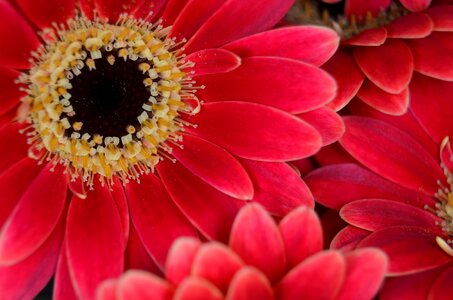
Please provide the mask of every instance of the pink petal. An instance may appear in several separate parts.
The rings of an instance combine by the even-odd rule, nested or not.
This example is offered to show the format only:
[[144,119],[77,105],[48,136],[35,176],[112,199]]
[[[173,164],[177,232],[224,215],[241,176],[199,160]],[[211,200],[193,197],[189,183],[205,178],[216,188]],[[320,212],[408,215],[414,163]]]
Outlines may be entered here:
[[53,232],[45,242],[29,257],[17,264],[9,266],[0,266],[0,294],[3,299],[34,299],[37,295],[45,286],[52,277],[56,267],[64,232],[64,223],[63,219],[55,228]]
[[362,117],[344,117],[347,130],[340,142],[346,150],[363,164],[378,174],[405,187],[421,192],[432,195],[438,190],[437,181],[439,178],[443,178],[442,171],[438,164],[425,148],[404,132],[384,122]]
[[178,287],[175,293],[174,300],[196,300],[200,299],[207,300],[220,300],[224,299],[222,294],[213,284],[208,281],[201,278],[194,277],[190,277],[183,281]]
[[3,114],[14,108],[19,102],[20,98],[25,94],[19,90],[19,86],[14,82],[19,77],[20,73],[14,70],[8,68],[0,67],[0,92],[2,96],[0,103],[0,114]]
[[326,251],[317,254],[304,261],[290,271],[275,288],[276,298],[284,300],[301,299],[334,299],[342,286],[345,276],[346,263],[344,258],[339,252],[333,251]]
[[195,236],[196,233],[193,227],[174,204],[165,190],[159,178],[152,174],[148,174],[140,178],[140,183],[133,181],[126,185],[126,193],[128,200],[130,210],[131,218],[145,247],[156,260],[159,265],[163,266],[168,251],[172,243],[177,237],[184,236]]
[[119,300],[134,299],[171,300],[173,292],[170,284],[153,274],[142,271],[134,270],[125,273],[119,280],[117,284],[117,297]]
[[158,172],[168,192],[173,200],[189,220],[206,236],[210,238],[224,241],[228,238],[231,225],[239,209],[243,205],[243,201],[232,198],[222,193],[210,186],[194,175],[179,163],[172,163],[168,161],[162,161],[157,167]]
[[0,236],[0,258],[1,264],[14,264],[24,259],[30,255],[45,242],[51,234],[58,222],[62,214],[65,205],[66,195],[66,176],[63,174],[64,168],[57,167],[54,172],[49,170],[54,166],[50,164],[42,170],[27,188],[10,216],[2,229]]
[[334,81],[327,73],[316,67],[296,60],[273,57],[251,57],[242,59],[242,65],[231,72],[196,77],[197,85],[204,85],[206,88],[196,93],[199,98],[209,102],[228,101],[241,101],[252,102],[272,106],[293,113],[299,113],[312,110],[323,106],[335,97],[336,85]]
[[[224,149],[213,144],[205,140],[187,134],[183,136],[181,144],[185,149],[174,147],[172,155],[182,164],[193,173],[212,186],[222,192],[234,198],[245,200],[249,200],[253,198],[254,190],[252,181],[244,168],[233,156]],[[217,170],[222,170],[221,174]]]
[[[233,225],[229,243],[230,247],[249,265],[257,267],[260,270],[274,283],[283,273],[286,265],[285,250],[283,240],[277,226],[269,214],[260,206],[256,204],[250,204],[241,209]],[[266,249],[266,251],[261,250]]]
[[55,280],[53,290],[53,298],[56,300],[78,300],[69,272],[66,251],[65,243],[63,243],[58,259],[58,262],[56,268]]
[[223,292],[227,290],[231,280],[236,273],[244,264],[240,258],[229,248],[217,242],[210,242],[212,243],[207,243],[201,246],[196,255],[192,267],[192,275],[206,279],[213,284]]
[[[337,96],[327,105],[336,111],[337,111],[344,107],[356,95],[362,84],[365,77],[358,67],[353,58],[351,52],[343,50],[339,50],[323,67],[327,72],[332,75],[337,82],[338,86]],[[344,76],[344,74],[348,74],[348,76]]]
[[[100,184],[96,183],[93,191],[88,192],[87,199],[82,200],[75,196],[71,200],[67,221],[66,238],[67,253],[69,269],[74,282],[76,291],[79,297],[85,299],[93,299],[95,295],[95,290],[99,283],[106,279],[120,275],[123,269],[124,259],[124,243],[123,232],[120,218],[117,207],[111,194],[106,186],[102,187]],[[95,265],[96,272],[92,272]],[[83,243],[79,242],[83,239]]]
[[393,38],[406,38],[410,39],[417,38],[422,38],[427,36],[431,33],[434,28],[434,25],[432,20],[427,14],[423,13],[413,13],[405,16],[399,17],[391,23],[387,28],[388,37]]
[[[234,52],[242,57],[259,56],[272,56],[288,58],[299,60],[318,66],[322,65],[334,54],[338,47],[339,41],[339,37],[334,31],[324,27],[312,26],[297,26],[293,27],[284,27],[260,33],[234,41],[223,47]],[[284,41],[284,46],[282,47],[281,41]]]
[[341,117],[337,114],[331,108],[323,107],[318,109],[298,115],[298,117],[305,121],[314,127],[321,134],[323,146],[331,144],[335,142],[340,139],[343,134],[345,130],[344,124]]
[[453,6],[449,5],[436,5],[436,6],[429,8],[426,12],[432,20],[434,24],[434,26],[433,30],[438,31],[452,31],[453,29]]
[[43,167],[37,165],[35,160],[25,158],[19,161],[6,171],[0,174],[0,190],[2,191],[0,217],[0,228],[3,228],[5,223],[13,212],[16,206],[19,202],[23,194],[39,173]]
[[372,299],[376,294],[384,279],[387,269],[387,258],[383,252],[372,248],[365,248],[350,252],[345,254],[347,267],[346,268],[346,277],[342,289],[335,299],[342,300],[349,300]]
[[[242,37],[271,28],[279,21],[283,18],[285,14],[293,3],[293,0],[264,0],[259,2],[236,0],[227,0],[200,28],[186,45],[186,49],[188,53],[203,49],[217,47]],[[250,15],[259,16],[259,18],[251,18]]]
[[404,6],[404,7],[413,12],[416,12],[421,11],[425,9],[431,4],[431,0],[401,0],[401,2]]
[[[14,9],[7,1],[3,0],[0,3],[0,65],[11,68],[24,69],[28,68],[30,64],[28,60],[30,57],[30,53],[38,47],[40,43],[32,28]],[[14,27],[14,31],[10,29]]]
[[205,49],[191,54],[186,57],[184,61],[189,61],[195,63],[195,66],[184,71],[190,72],[192,71],[194,72],[193,76],[199,76],[220,73],[229,72],[237,68],[241,65],[241,60],[238,56],[231,52],[223,49]]
[[173,244],[169,251],[165,267],[166,277],[168,281],[176,286],[180,284],[185,278],[189,277],[194,259],[199,249],[202,244],[198,239],[194,238],[187,237],[183,237],[176,240]]
[[448,300],[453,293],[453,287],[451,283],[453,279],[453,267],[451,267],[446,270],[440,274],[440,275],[435,281],[429,293],[428,299]]
[[411,109],[418,121],[435,141],[439,145],[444,138],[452,134],[453,124],[452,118],[450,117],[453,113],[453,107],[451,104],[451,93],[453,93],[453,83],[434,79],[433,78],[416,74],[410,86],[411,100]]
[[321,143],[321,138],[318,132],[311,126],[292,115],[270,107],[252,103],[230,101],[205,104],[201,112],[189,120],[199,126],[195,129],[187,128],[189,132],[215,143],[229,150],[234,154],[244,158],[265,161],[279,161],[294,160],[306,157],[318,151]]
[[262,205],[272,214],[281,216],[285,215],[291,210],[301,205],[312,207],[314,206],[313,196],[304,182],[291,166],[285,163],[261,162],[243,159],[241,162],[245,166],[253,181],[255,186],[255,195],[252,200]]
[[320,168],[314,171],[307,176],[305,180],[316,198],[320,203],[328,207],[339,210],[343,206],[352,201],[365,198],[379,198],[403,202],[422,208],[427,204],[434,204],[434,201],[430,195],[426,195],[406,189],[379,176],[356,164],[339,164]]
[[292,268],[310,256],[322,250],[323,246],[323,234],[320,221],[314,210],[305,207],[301,207],[294,210],[286,216],[279,224],[279,230],[281,233],[285,247],[287,261],[288,267]]
[[357,47],[353,49],[353,54],[356,61],[359,66],[369,79],[380,88],[389,93],[400,93],[408,86],[413,72],[414,64],[411,52],[408,46],[400,40],[388,39],[383,45],[376,47]]
[[51,28],[53,22],[60,24],[65,24],[67,20],[74,17],[75,13],[75,0],[66,0],[62,1],[56,0],[45,1],[21,0],[16,0],[16,2],[22,11],[34,24],[43,29],[47,27],[47,28]]
[[388,200],[378,199],[365,199],[352,202],[343,206],[340,212],[341,217],[350,224],[366,230],[373,231],[393,226],[404,225],[430,228],[435,224],[441,222],[440,218],[431,213],[426,210],[410,205]]
[[348,17],[354,15],[360,18],[365,18],[369,12],[374,16],[376,16],[380,13],[384,11],[390,6],[391,0],[377,0],[373,1],[355,0],[348,0],[346,3],[345,12]]
[[438,233],[425,228],[404,226],[396,226],[376,231],[360,242],[359,247],[377,247],[383,250],[389,256],[389,274],[396,275],[410,274],[438,267],[451,261],[451,257],[444,252],[436,243],[435,238]]
[[11,123],[6,126],[0,130],[0,140],[8,142],[0,143],[0,173],[4,171],[17,162],[26,157],[27,157],[29,145],[27,143],[27,138],[25,134],[20,134],[19,132],[23,126],[17,123]]
[[117,300],[116,293],[118,282],[116,279],[110,279],[101,283],[98,288],[96,292],[96,299],[99,300]]
[[407,112],[409,105],[409,93],[407,88],[400,93],[396,94],[391,94],[384,91],[375,85],[370,81],[366,81],[358,93],[358,97],[363,101],[375,109],[387,114],[399,116],[404,114]]
[[408,41],[410,47],[414,58],[414,69],[422,74],[442,80],[453,81],[453,41],[452,43],[453,33],[449,32],[434,32],[429,36],[422,39],[416,39]]
[[238,271],[232,280],[225,299],[228,300],[246,300],[251,299],[270,300],[274,299],[272,286],[266,277],[259,271],[252,267],[245,267]]
[[382,28],[369,29],[364,31],[353,37],[342,42],[343,45],[362,46],[378,46],[383,45],[387,38],[387,31],[385,28],[381,27]]
[[114,23],[119,19],[120,14],[125,13],[130,13],[134,11],[138,6],[142,4],[143,0],[94,0],[97,11],[100,17],[109,19],[110,23]]
[[338,233],[332,241],[330,247],[332,249],[341,249],[346,251],[355,249],[360,242],[370,234],[370,232],[353,226],[348,225]]

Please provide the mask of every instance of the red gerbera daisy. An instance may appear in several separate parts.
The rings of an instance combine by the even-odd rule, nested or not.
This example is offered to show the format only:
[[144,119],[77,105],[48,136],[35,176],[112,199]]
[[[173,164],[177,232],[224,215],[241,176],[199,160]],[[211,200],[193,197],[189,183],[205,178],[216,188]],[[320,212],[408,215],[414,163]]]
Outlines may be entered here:
[[312,209],[301,207],[292,211],[277,225],[268,213],[259,205],[251,204],[242,208],[234,222],[228,246],[217,242],[202,243],[193,238],[180,238],[175,242],[170,250],[165,270],[166,279],[141,271],[129,271],[118,279],[112,279],[105,282],[98,289],[98,299],[237,299],[371,299],[378,289],[385,273],[387,263],[385,255],[377,249],[362,249],[345,253],[336,250],[322,251],[322,230],[318,217]]
[[383,291],[383,299],[449,299],[453,292],[451,281],[453,274],[453,252],[452,248],[453,224],[453,154],[448,138],[453,136],[453,108],[451,96],[453,89],[453,83],[434,79],[420,74],[415,74],[410,85],[411,102],[409,112],[401,117],[388,116],[359,103],[355,103],[348,108],[354,116],[345,116],[346,132],[340,143],[357,163],[337,164],[321,168],[309,174],[306,180],[318,201],[329,207],[340,210],[340,215],[349,225],[338,234],[331,245],[335,248],[378,247],[387,252],[390,262],[388,274],[399,277],[389,280]]
[[[92,299],[98,282],[123,272],[125,251],[130,263],[136,263],[142,242],[158,265],[162,265],[171,242],[180,235],[196,236],[197,230],[207,238],[225,240],[236,213],[246,200],[257,201],[274,214],[281,215],[301,204],[313,206],[312,196],[304,183],[286,162],[312,155],[323,145],[338,139],[343,130],[342,120],[332,110],[324,107],[335,96],[336,86],[333,78],[317,67],[328,59],[338,46],[338,37],[332,30],[318,27],[287,27],[268,31],[282,18],[293,1],[279,0],[253,1],[155,0],[127,1],[85,0],[43,1],[19,0],[12,2],[0,0],[0,91],[3,96],[1,103],[0,188],[2,192],[0,206],[0,295],[7,298],[32,298],[53,275],[58,260],[55,282],[55,298],[64,298],[72,288],[79,298]],[[140,241],[128,235],[136,230]],[[18,77],[20,86],[13,84]]]

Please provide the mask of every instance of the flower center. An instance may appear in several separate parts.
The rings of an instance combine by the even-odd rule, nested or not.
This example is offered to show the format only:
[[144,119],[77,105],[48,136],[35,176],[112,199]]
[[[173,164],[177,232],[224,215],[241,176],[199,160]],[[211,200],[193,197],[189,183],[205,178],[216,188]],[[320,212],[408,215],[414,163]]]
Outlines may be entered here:
[[27,95],[22,99],[23,103],[18,116],[31,124],[26,130],[29,137],[30,148],[29,155],[41,162],[45,160],[64,165],[73,179],[80,177],[91,187],[96,174],[103,184],[107,178],[109,184],[115,175],[124,182],[138,178],[140,174],[152,171],[157,163],[165,157],[171,157],[172,146],[177,145],[181,138],[181,130],[190,124],[180,118],[181,114],[196,114],[199,110],[199,102],[195,95],[194,81],[187,75],[187,68],[193,67],[193,63],[184,60],[184,56],[178,52],[180,44],[168,37],[169,28],[163,28],[159,23],[153,24],[123,15],[116,24],[109,24],[99,19],[93,21],[80,17],[69,21],[67,28],[56,28],[43,36],[47,44],[33,54],[34,66],[29,73],[22,75],[19,81],[27,85]]
[[397,18],[408,13],[408,12],[402,5],[395,1],[391,4],[387,10],[381,12],[377,15],[373,15],[370,11],[364,16],[350,15],[348,18],[345,14],[345,0],[332,4],[325,3],[320,0],[298,0],[288,14],[288,18],[293,22],[300,24],[310,24],[330,27],[334,30],[344,39],[348,39],[360,33],[365,30],[382,27],[390,23]]

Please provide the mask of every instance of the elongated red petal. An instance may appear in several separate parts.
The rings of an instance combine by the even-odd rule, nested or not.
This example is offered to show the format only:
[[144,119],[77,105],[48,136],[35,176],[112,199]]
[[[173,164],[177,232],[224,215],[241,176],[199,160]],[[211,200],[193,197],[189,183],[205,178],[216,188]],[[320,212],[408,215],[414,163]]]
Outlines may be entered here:
[[[187,52],[191,52],[203,49],[221,46],[236,39],[273,27],[276,23],[282,19],[293,3],[293,0],[264,0],[259,2],[236,0],[227,0],[203,25],[186,45]],[[251,14],[260,16],[260,18],[251,18]],[[220,32],[223,34],[218,34]]]
[[304,182],[291,166],[285,163],[261,162],[243,159],[241,161],[250,175],[255,185],[255,194],[253,201],[262,205],[271,213],[276,215],[283,216],[293,209],[301,205],[311,207],[315,206],[312,194]]
[[159,267],[146,249],[143,243],[138,235],[137,231],[131,223],[129,236],[127,242],[125,257],[125,270],[136,269],[144,270],[152,273],[161,275],[162,271],[161,267]]
[[371,232],[349,225],[348,225],[337,234],[332,241],[330,247],[332,249],[341,249],[346,251],[355,249],[358,244],[366,237],[371,233]]
[[400,93],[407,87],[410,81],[414,67],[414,63],[411,51],[407,45],[403,41],[399,40],[389,39],[383,45],[376,47],[357,47],[353,49],[354,58],[361,69],[367,76],[370,80],[380,88],[389,93]]
[[130,209],[131,217],[138,234],[143,242],[145,247],[161,266],[163,266],[166,258],[167,253],[172,243],[177,237],[184,236],[195,236],[196,233],[194,228],[174,204],[165,190],[159,178],[152,174],[141,176],[140,183],[133,181],[126,186],[126,193]]
[[406,8],[413,12],[416,12],[421,11],[425,9],[431,4],[431,0],[401,0],[401,2],[404,6]]
[[348,0],[345,8],[345,12],[347,16],[356,15],[354,16],[361,18],[365,18],[369,12],[370,13],[375,16],[387,9],[391,2],[391,0],[380,0],[374,1],[352,0]]
[[173,200],[191,222],[208,238],[224,241],[228,239],[230,229],[235,216],[244,202],[230,197],[218,191],[194,175],[179,163],[173,163],[166,161],[162,161],[157,167],[158,172],[168,192]]
[[205,104],[201,112],[189,120],[194,123],[200,125],[194,129],[187,127],[187,131],[213,142],[229,150],[234,154],[244,158],[265,161],[279,161],[294,160],[306,157],[318,151],[321,145],[321,138],[318,132],[311,126],[296,117],[282,111],[262,105],[251,103],[231,101]]
[[[234,41],[223,48],[234,52],[242,57],[259,56],[272,56],[289,58],[303,61],[318,66],[323,64],[334,54],[338,47],[339,41],[339,37],[334,31],[324,27],[312,26],[299,26],[295,27],[285,27],[260,33]],[[280,42],[284,40],[284,47]]]
[[0,67],[0,92],[2,96],[0,100],[0,114],[3,114],[14,108],[19,102],[20,98],[25,94],[19,90],[19,86],[15,82],[20,74],[20,73],[14,70],[8,68]]
[[343,134],[345,130],[344,124],[342,119],[335,111],[327,107],[323,107],[312,111],[297,115],[297,116],[305,121],[311,125],[318,130],[322,137],[322,142],[323,146],[331,144],[339,140]]
[[436,6],[429,8],[426,12],[432,20],[434,24],[434,28],[432,28],[436,31],[452,31],[453,29],[453,6],[449,5],[436,5]]
[[142,4],[143,0],[125,0],[127,1],[121,0],[94,0],[97,11],[102,18],[108,18],[110,23],[114,23],[119,19],[120,14],[125,13],[130,13],[135,11],[136,7]]
[[397,94],[391,94],[384,91],[375,85],[371,81],[367,81],[358,92],[358,97],[363,101],[375,109],[388,114],[397,116],[402,115],[406,113],[409,107],[409,93],[407,88],[401,92]]
[[58,258],[58,262],[56,268],[55,281],[53,291],[53,298],[56,300],[76,300],[78,299],[75,291],[69,271],[66,252],[66,247],[64,242],[63,244]]
[[[0,66],[22,69],[27,69],[30,65],[28,60],[30,57],[30,53],[38,47],[40,43],[32,28],[15,10],[6,0],[0,0]],[[14,27],[14,31],[10,29]]]
[[164,9],[162,17],[164,25],[169,26],[173,24],[183,9],[187,4],[190,1],[184,0],[168,0],[168,1]]
[[383,27],[380,28],[370,29],[364,31],[353,37],[342,42],[343,45],[364,46],[378,46],[383,45],[387,38],[387,30]]
[[403,186],[432,196],[438,190],[437,180],[443,177],[441,168],[427,150],[404,132],[384,122],[362,117],[348,117],[344,119],[346,124],[347,130],[340,142],[347,151],[366,166],[378,174]]
[[228,300],[246,300],[251,299],[270,300],[274,299],[272,286],[266,276],[256,269],[252,267],[245,267],[238,271],[232,280],[225,299]]
[[43,29],[47,27],[47,28],[51,28],[53,22],[60,24],[65,24],[67,20],[73,17],[75,13],[75,0],[69,0],[61,1],[57,0],[41,1],[41,2],[30,0],[15,0],[21,9],[34,24]]
[[274,57],[251,57],[242,59],[242,65],[231,72],[197,77],[197,84],[204,85],[205,89],[198,91],[196,95],[207,102],[228,101],[241,101],[252,102],[276,107],[292,113],[299,113],[312,110],[323,106],[335,97],[336,85],[333,79],[324,71],[316,67],[299,61]]
[[323,246],[323,234],[320,221],[316,214],[311,208],[301,207],[294,210],[286,216],[279,224],[279,231],[280,231],[284,242],[287,260],[287,264],[290,268],[294,267],[308,257],[322,250]]
[[342,285],[345,278],[346,264],[344,257],[337,251],[325,251],[311,257],[298,265],[287,274],[275,288],[276,296],[280,299],[284,300],[301,299],[335,299]]
[[[165,6],[167,4],[168,0],[142,0],[140,6],[140,4],[136,6],[134,13],[134,15],[137,19],[140,18],[149,20],[154,21],[161,15],[162,10]],[[152,13],[151,19],[149,15],[151,11]]]
[[446,270],[440,274],[440,275],[435,281],[429,293],[428,299],[432,299],[447,300],[453,292],[453,288],[450,283],[452,282],[453,278],[453,267],[451,267]]
[[417,38],[422,38],[427,36],[431,33],[434,28],[434,25],[432,20],[427,14],[423,13],[413,13],[405,16],[399,17],[390,24],[387,28],[388,37],[393,38],[410,38],[408,39]]
[[389,256],[389,274],[396,275],[410,274],[434,268],[445,264],[451,261],[451,257],[444,252],[436,243],[435,238],[438,233],[425,228],[404,226],[395,226],[374,232],[362,241],[358,247],[377,247],[383,250]]
[[54,166],[49,165],[41,171],[26,190],[17,204],[14,210],[2,229],[0,236],[0,263],[9,265],[17,263],[30,255],[45,242],[52,232],[57,224],[62,214],[66,198],[66,177],[63,173],[63,168],[57,167],[54,172],[49,170]]
[[[85,299],[94,299],[96,288],[103,280],[120,275],[123,269],[124,261],[124,241],[121,221],[116,204],[111,194],[106,186],[102,187],[100,184],[96,184],[93,191],[88,192],[87,199],[82,200],[75,196],[71,200],[67,221],[66,240],[68,263],[78,296]],[[96,266],[96,272],[93,272],[93,266]]]
[[11,123],[6,126],[0,130],[0,140],[5,141],[0,144],[0,173],[27,156],[29,146],[26,141],[27,139],[25,134],[20,134],[19,132],[23,126],[17,123]]
[[193,77],[199,76],[220,73],[229,72],[235,69],[240,66],[241,60],[238,56],[231,52],[223,49],[205,49],[193,53],[187,56],[184,60],[196,63],[194,67],[186,69],[185,72],[194,72]]
[[[249,265],[255,266],[260,270],[273,282],[277,280],[283,273],[286,265],[285,250],[283,240],[276,224],[267,212],[260,206],[256,204],[250,204],[243,208],[239,213],[233,225],[229,243],[230,247]],[[261,250],[266,248],[266,252]]]
[[111,192],[112,196],[116,203],[120,218],[123,230],[124,246],[126,247],[129,236],[130,228],[130,221],[129,210],[124,188],[121,181],[117,178],[114,178],[114,183],[111,188]]
[[168,300],[172,299],[173,292],[170,284],[161,278],[153,274],[142,271],[134,270],[126,272],[118,281],[117,286],[117,299],[121,300],[132,299],[143,299]]
[[222,293],[213,284],[206,280],[201,278],[194,277],[190,277],[183,281],[178,287],[175,293],[173,300],[196,300],[200,299],[207,300],[220,300],[224,299]]
[[[181,145],[183,145],[184,149],[175,147],[172,154],[182,164],[193,173],[218,190],[234,198],[245,200],[249,200],[253,198],[254,190],[252,182],[244,167],[229,153],[224,149],[205,140],[189,135],[184,135]],[[217,170],[222,170],[221,174]]]
[[166,275],[167,280],[172,284],[177,285],[181,283],[184,279],[190,275],[193,261],[202,243],[197,239],[188,237],[184,237],[176,240],[173,244],[169,252],[165,267]]

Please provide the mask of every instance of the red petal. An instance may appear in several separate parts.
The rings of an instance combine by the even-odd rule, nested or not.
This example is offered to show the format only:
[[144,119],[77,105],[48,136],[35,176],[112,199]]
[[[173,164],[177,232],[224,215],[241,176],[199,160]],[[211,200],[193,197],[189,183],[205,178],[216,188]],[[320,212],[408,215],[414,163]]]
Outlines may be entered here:
[[252,102],[276,107],[292,113],[299,113],[312,110],[323,106],[335,97],[336,85],[333,79],[324,71],[316,67],[299,61],[273,57],[251,57],[243,59],[240,67],[231,72],[197,77],[197,84],[204,85],[205,89],[198,91],[197,96],[207,102],[228,101],[241,101]]
[[364,31],[353,37],[342,42],[343,45],[362,46],[379,46],[383,44],[386,40],[387,36],[387,30],[383,27],[381,28],[369,29]]
[[184,236],[195,236],[196,233],[193,227],[174,204],[165,190],[159,178],[152,174],[140,177],[140,183],[133,181],[126,185],[126,194],[128,199],[130,210],[132,220],[145,247],[161,266],[163,266],[168,251],[172,243],[177,237]]
[[235,216],[240,208],[243,204],[243,200],[237,200],[222,193],[213,188],[194,175],[179,163],[172,163],[168,161],[163,161],[156,167],[169,194],[190,221],[206,236],[210,238],[225,241],[229,235],[229,231],[233,222]]
[[0,100],[0,114],[4,114],[15,107],[19,102],[20,98],[25,94],[19,90],[19,86],[14,81],[19,77],[20,73],[14,70],[8,68],[0,67],[0,92],[2,96]]
[[190,275],[191,270],[194,258],[198,251],[201,245],[201,243],[198,239],[186,237],[183,237],[176,240],[173,244],[169,251],[168,256],[165,267],[166,277],[168,281],[174,285],[179,285],[184,279]]
[[121,181],[117,178],[115,178],[114,183],[111,187],[111,192],[112,196],[115,201],[119,213],[122,226],[123,230],[124,241],[124,245],[126,247],[129,236],[130,226],[130,222],[129,211],[126,197],[125,193],[124,188]]
[[410,47],[414,58],[414,66],[415,70],[425,75],[443,80],[449,81],[453,80],[453,33],[449,32],[434,32],[429,36],[422,39],[416,39],[408,41]]
[[[244,168],[232,155],[222,148],[202,139],[189,135],[184,135],[181,145],[185,148],[183,149],[175,147],[172,154],[175,158],[195,175],[199,177],[207,183],[226,194],[237,199],[248,200],[252,199],[254,191],[252,182]],[[222,170],[221,174],[217,170]]]
[[[218,47],[234,40],[272,27],[282,19],[293,3],[293,0],[263,0],[259,2],[236,0],[227,0],[202,26],[186,45],[188,53],[202,49]],[[261,17],[257,18],[250,17],[252,15]]]
[[337,114],[331,108],[323,107],[318,109],[298,115],[298,117],[302,119],[314,127],[321,134],[323,146],[331,144],[335,142],[340,139],[343,134],[345,130],[344,124],[341,117]]
[[363,200],[354,201],[344,206],[340,212],[341,217],[349,223],[363,229],[373,231],[393,226],[403,225],[429,228],[442,221],[433,214],[423,209],[410,205],[388,200],[378,199],[365,199]]
[[404,7],[413,12],[416,12],[421,11],[427,8],[431,4],[431,0],[400,0]]
[[304,182],[291,166],[285,163],[261,162],[243,159],[241,161],[249,173],[255,185],[255,194],[253,201],[262,205],[272,214],[281,216],[285,215],[291,210],[301,205],[305,205],[310,207],[314,206],[313,196]]
[[339,210],[343,206],[352,201],[367,198],[380,198],[402,202],[422,208],[427,204],[432,205],[435,203],[431,196],[409,190],[391,182],[386,180],[379,176],[356,164],[339,164],[320,168],[309,174],[305,179],[316,199],[322,204],[331,208]]
[[[233,225],[229,243],[230,247],[249,265],[255,266],[260,270],[274,283],[283,273],[286,265],[285,250],[282,238],[276,224],[267,212],[260,206],[256,204],[250,204],[241,209]],[[266,251],[261,250],[266,249]]]
[[[334,31],[324,27],[312,26],[298,26],[296,27],[284,27],[256,34],[233,42],[223,47],[236,53],[242,57],[259,56],[272,56],[288,58],[299,60],[318,66],[322,65],[334,54],[338,47],[339,41],[339,37]],[[284,46],[280,43],[284,40]]]
[[384,122],[368,118],[358,117],[344,117],[347,129],[340,142],[347,151],[366,166],[378,174],[403,186],[432,196],[438,189],[437,180],[443,177],[442,171],[438,164],[425,148],[418,143],[403,131]]
[[450,95],[453,95],[453,82],[448,82],[435,79],[421,75],[415,75],[410,86],[411,100],[411,109],[419,123],[424,127],[429,134],[436,142],[439,145],[444,138],[452,134],[453,125],[453,121],[451,117],[453,114],[453,107]]
[[143,271],[133,270],[125,273],[119,280],[117,284],[117,292],[116,294],[118,299],[139,299],[168,300],[172,299],[173,292],[170,284],[159,277]]
[[53,22],[60,24],[66,24],[67,20],[74,17],[75,13],[75,0],[66,0],[62,1],[56,0],[45,1],[21,0],[16,0],[16,2],[20,8],[24,13],[34,24],[43,29],[47,27],[47,28],[51,28]]
[[129,13],[134,12],[137,7],[142,4],[143,0],[94,0],[97,11],[100,17],[109,19],[110,23],[114,23],[119,19],[120,14],[125,13]]
[[54,231],[46,241],[30,256],[16,265],[8,266],[0,266],[0,294],[3,299],[33,299],[45,286],[52,277],[56,267],[64,231],[64,223],[60,222],[56,227]]
[[175,293],[173,300],[197,300],[201,299],[206,300],[220,300],[224,299],[222,293],[213,285],[208,281],[200,278],[192,277],[183,281],[178,287]]
[[63,168],[57,167],[54,172],[49,170],[54,166],[49,165],[41,171],[28,187],[17,204],[14,210],[2,229],[0,236],[0,260],[2,264],[14,264],[22,260],[30,255],[45,242],[52,232],[57,224],[62,214],[66,198],[66,177],[63,173]]
[[[142,0],[141,5],[137,5],[135,9],[134,16],[138,19],[140,18],[150,20],[155,20],[160,14],[165,5],[167,4],[168,0]],[[151,11],[152,13],[151,19],[150,16],[149,15]]]
[[294,267],[305,259],[314,254],[321,251],[323,247],[323,234],[319,218],[313,210],[305,207],[301,207],[294,210],[290,213],[280,222],[279,227],[284,243],[285,247],[288,267],[292,268]]
[[0,131],[0,140],[3,141],[0,145],[0,173],[4,171],[15,163],[28,156],[27,155],[29,146],[26,142],[27,138],[25,134],[20,134],[19,132],[23,125],[16,123],[9,124]]
[[110,279],[101,283],[98,288],[96,292],[96,299],[99,300],[117,300],[116,293],[118,282],[116,279]]
[[286,300],[301,299],[334,299],[340,289],[345,277],[345,271],[346,265],[345,260],[339,252],[333,251],[325,251],[311,257],[301,263],[289,272],[276,287],[275,292],[278,299]]
[[367,249],[365,248],[348,253],[345,255],[347,267],[346,270],[346,277],[342,289],[336,299],[340,300],[369,299],[373,299],[382,283],[387,269],[387,258],[383,252],[371,248]]
[[0,115],[0,130],[1,130],[15,120],[17,116],[17,106],[7,112],[3,114]]
[[453,268],[451,267],[446,270],[440,274],[440,275],[435,281],[429,293],[428,299],[447,300],[450,298],[453,293],[453,285],[452,287],[451,283],[453,280]]
[[435,238],[438,233],[425,228],[404,226],[397,226],[380,230],[373,233],[359,243],[359,247],[377,247],[383,250],[389,257],[390,266],[389,269],[389,274],[396,275],[410,274],[438,267],[451,261],[451,257],[444,252],[436,243]]
[[64,242],[59,255],[58,262],[56,269],[55,280],[53,291],[53,298],[56,300],[78,300],[70,275],[67,261],[66,248]]
[[407,39],[422,38],[428,36],[434,28],[433,20],[427,15],[423,13],[413,13],[405,16],[399,17],[391,23],[387,28],[388,37],[393,38],[409,38]]
[[[78,296],[84,299],[93,299],[95,295],[95,290],[99,283],[106,279],[120,275],[123,269],[124,259],[124,243],[123,232],[120,218],[117,207],[112,196],[107,187],[101,187],[100,184],[96,184],[93,191],[88,192],[87,199],[82,200],[75,196],[72,198],[68,214],[66,235],[68,263]],[[93,273],[93,267],[97,269]]]
[[187,0],[168,0],[168,2],[164,9],[162,18],[163,20],[163,24],[166,26],[170,26],[175,23],[175,21],[183,9],[189,1]]
[[400,40],[388,39],[383,45],[376,47],[357,47],[353,49],[353,54],[356,61],[359,66],[369,79],[380,88],[389,93],[400,93],[408,86],[413,72],[414,64],[411,52],[408,46]]
[[354,159],[337,141],[336,143],[323,147],[314,157],[317,163],[318,163],[322,166],[333,165],[331,164],[348,163],[358,163],[356,159]]
[[223,49],[206,49],[190,54],[183,60],[188,61],[195,63],[195,67],[184,70],[188,72],[192,71],[194,72],[193,76],[200,76],[204,75],[220,73],[229,72],[235,69],[240,66],[241,60],[238,56],[231,52]]
[[404,114],[407,112],[409,105],[409,93],[407,88],[400,93],[394,94],[387,93],[375,85],[370,81],[366,81],[358,93],[358,97],[363,101],[375,109],[387,114],[399,116]]
[[242,261],[233,251],[222,244],[215,242],[205,244],[200,248],[195,257],[192,268],[192,275],[206,279],[218,287],[221,291],[226,292],[231,280],[235,274],[243,265]]
[[270,107],[252,103],[230,101],[204,104],[202,112],[191,118],[191,122],[199,125],[196,129],[186,128],[192,133],[215,143],[229,150],[240,157],[264,161],[283,161],[300,159],[315,153],[320,149],[321,138],[318,132],[311,126],[292,115]]
[[[338,88],[337,96],[327,105],[337,111],[344,107],[356,95],[362,84],[365,77],[358,67],[354,60],[352,54],[348,51],[340,50],[322,67],[332,75],[337,82]],[[348,76],[344,76],[344,74],[348,74]]]
[[274,299],[272,286],[266,277],[260,272],[252,267],[245,267],[238,272],[237,272],[231,282],[227,293],[226,300],[246,300],[251,299],[270,300]]
[[453,6],[449,5],[436,5],[436,6],[429,8],[426,12],[432,20],[434,24],[434,26],[433,30],[438,31],[452,31],[453,29]]
[[391,0],[377,0],[373,1],[355,0],[347,0],[346,3],[345,12],[348,17],[354,15],[360,18],[365,18],[369,12],[374,16],[375,16],[384,11],[390,6]]
[[38,47],[40,43],[31,26],[5,1],[0,1],[0,66],[22,69],[27,69],[30,65],[28,60],[30,57],[30,53]]
[[353,226],[348,225],[338,233],[332,241],[330,247],[332,249],[341,249],[346,251],[355,249],[360,242],[370,234],[370,232]]

